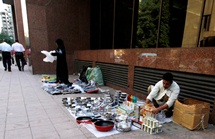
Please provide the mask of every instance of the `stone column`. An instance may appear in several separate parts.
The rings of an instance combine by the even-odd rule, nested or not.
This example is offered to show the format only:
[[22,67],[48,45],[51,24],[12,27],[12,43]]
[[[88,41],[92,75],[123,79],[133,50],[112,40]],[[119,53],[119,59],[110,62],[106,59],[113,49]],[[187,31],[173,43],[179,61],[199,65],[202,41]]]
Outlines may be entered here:
[[23,22],[22,13],[21,0],[14,0],[15,14],[16,23],[17,31],[17,37],[19,37],[15,39],[18,39],[21,44],[26,48],[26,44],[24,34]]
[[205,0],[189,0],[187,6],[187,10],[185,23],[184,32],[183,38],[182,47],[187,48],[195,47],[197,46],[197,42],[199,35],[201,21],[201,16],[203,9],[203,1]]

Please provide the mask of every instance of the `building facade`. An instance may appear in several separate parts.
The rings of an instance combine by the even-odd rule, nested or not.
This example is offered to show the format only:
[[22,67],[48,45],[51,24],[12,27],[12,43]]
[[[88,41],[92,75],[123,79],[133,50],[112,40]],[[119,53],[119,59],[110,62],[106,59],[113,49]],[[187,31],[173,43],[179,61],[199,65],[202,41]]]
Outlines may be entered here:
[[202,47],[215,46],[215,4],[214,0],[188,0],[187,11],[185,25],[183,39],[182,47]]
[[2,27],[1,32],[7,34],[13,41],[15,38],[14,27],[12,13],[11,6],[7,6],[6,10],[5,8],[3,12],[0,12],[1,19],[2,23]]

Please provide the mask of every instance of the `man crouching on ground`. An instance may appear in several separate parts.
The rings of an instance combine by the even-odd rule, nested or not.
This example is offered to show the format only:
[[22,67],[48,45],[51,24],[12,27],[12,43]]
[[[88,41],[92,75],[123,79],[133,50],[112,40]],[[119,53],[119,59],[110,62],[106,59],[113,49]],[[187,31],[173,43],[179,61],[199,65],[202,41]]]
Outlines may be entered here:
[[173,114],[173,106],[175,101],[178,97],[180,90],[180,88],[178,84],[174,81],[173,80],[173,75],[170,73],[166,73],[163,75],[163,79],[156,83],[155,86],[150,85],[148,88],[148,92],[149,94],[146,99],[146,104],[149,104],[151,101],[155,107],[156,108],[151,111],[155,114],[157,114],[162,110],[167,110],[165,113],[165,114],[167,118],[172,116]]

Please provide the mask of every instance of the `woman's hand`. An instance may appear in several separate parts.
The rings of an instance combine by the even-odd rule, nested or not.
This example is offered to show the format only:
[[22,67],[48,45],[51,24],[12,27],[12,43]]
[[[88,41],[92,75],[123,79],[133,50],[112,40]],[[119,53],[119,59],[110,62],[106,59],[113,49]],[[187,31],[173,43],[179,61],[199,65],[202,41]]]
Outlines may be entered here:
[[53,53],[57,52],[54,50],[52,51],[50,51],[50,55],[54,56]]

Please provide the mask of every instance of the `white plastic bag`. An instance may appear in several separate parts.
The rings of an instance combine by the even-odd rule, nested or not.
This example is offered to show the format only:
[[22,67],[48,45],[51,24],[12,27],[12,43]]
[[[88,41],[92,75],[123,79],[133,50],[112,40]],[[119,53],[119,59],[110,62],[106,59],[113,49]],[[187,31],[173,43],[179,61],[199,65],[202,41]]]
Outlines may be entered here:
[[57,57],[56,56],[52,56],[51,53],[55,51],[51,51],[49,52],[45,50],[42,50],[41,53],[47,56],[42,60],[45,62],[49,62],[53,63],[55,59],[56,61]]

